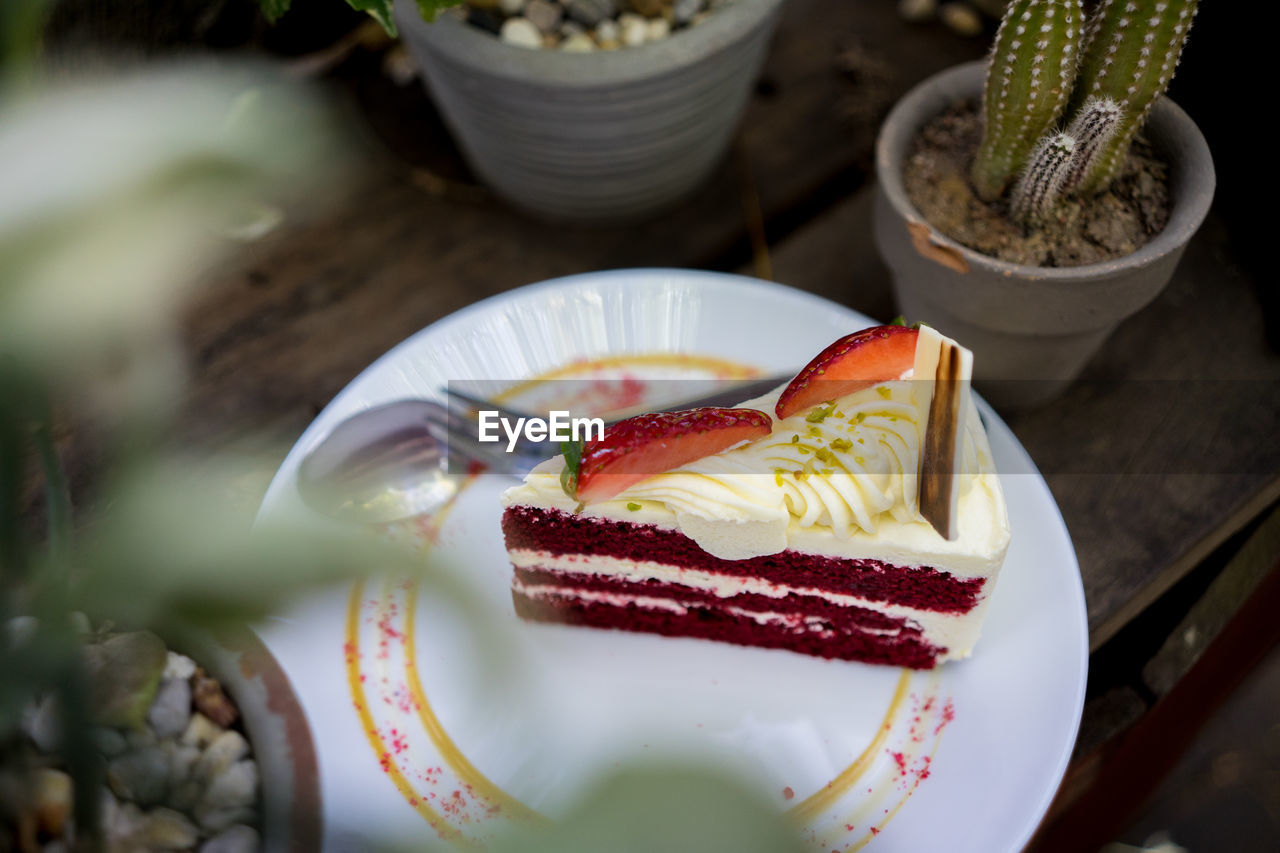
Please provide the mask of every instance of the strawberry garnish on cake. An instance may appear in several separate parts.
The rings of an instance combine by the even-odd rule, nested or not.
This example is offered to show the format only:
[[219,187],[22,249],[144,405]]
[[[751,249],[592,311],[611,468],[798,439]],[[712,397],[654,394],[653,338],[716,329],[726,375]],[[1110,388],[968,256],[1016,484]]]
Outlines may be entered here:
[[798,373],[779,396],[775,410],[779,420],[821,404],[832,401],[882,382],[900,379],[913,368],[918,334],[916,329],[895,325],[873,327],[841,338],[826,348]]
[[689,410],[639,415],[619,422],[608,428],[602,439],[568,444],[563,448],[566,462],[560,482],[567,495],[585,504],[608,500],[634,484],[655,475],[721,452],[741,443],[769,435],[773,426],[769,414],[746,408],[699,408]]

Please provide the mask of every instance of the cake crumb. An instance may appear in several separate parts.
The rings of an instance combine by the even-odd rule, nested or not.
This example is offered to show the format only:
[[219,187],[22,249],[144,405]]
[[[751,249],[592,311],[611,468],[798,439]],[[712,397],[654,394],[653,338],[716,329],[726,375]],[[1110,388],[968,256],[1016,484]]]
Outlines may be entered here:
[[783,790],[784,799],[789,800],[793,799],[795,795],[794,790],[790,786],[786,786]]

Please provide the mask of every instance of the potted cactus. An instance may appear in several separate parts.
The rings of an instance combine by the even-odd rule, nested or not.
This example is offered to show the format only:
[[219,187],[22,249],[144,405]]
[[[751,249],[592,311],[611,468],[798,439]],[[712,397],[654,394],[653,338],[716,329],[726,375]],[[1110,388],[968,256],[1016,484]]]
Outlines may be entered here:
[[[1053,397],[1074,379],[1118,323],[1150,302],[1168,282],[1185,246],[1206,215],[1214,190],[1214,171],[1207,145],[1189,116],[1162,96],[1180,59],[1198,0],[1104,0],[1088,19],[1079,0],[1016,0],[1008,4],[989,61],[955,67],[924,82],[900,101],[883,125],[877,148],[878,189],[875,222],[876,242],[893,273],[896,296],[904,313],[966,341],[978,353],[986,392],[997,404],[1030,405]],[[921,152],[930,145],[953,144],[951,175],[937,172]]]

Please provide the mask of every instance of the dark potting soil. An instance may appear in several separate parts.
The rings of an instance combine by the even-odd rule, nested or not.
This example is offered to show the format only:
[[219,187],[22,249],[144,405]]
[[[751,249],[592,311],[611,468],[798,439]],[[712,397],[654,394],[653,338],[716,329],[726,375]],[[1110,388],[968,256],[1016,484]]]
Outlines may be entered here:
[[1137,250],[1163,229],[1169,218],[1168,168],[1140,133],[1132,144],[1117,177],[1106,191],[1089,198],[1066,198],[1042,224],[1027,228],[1009,219],[1007,199],[987,204],[974,193],[968,178],[969,168],[981,140],[982,124],[974,103],[960,103],[925,126],[914,143],[904,167],[904,185],[911,202],[933,226],[952,239],[979,252],[1008,262],[1049,267],[1076,266],[1119,258]]

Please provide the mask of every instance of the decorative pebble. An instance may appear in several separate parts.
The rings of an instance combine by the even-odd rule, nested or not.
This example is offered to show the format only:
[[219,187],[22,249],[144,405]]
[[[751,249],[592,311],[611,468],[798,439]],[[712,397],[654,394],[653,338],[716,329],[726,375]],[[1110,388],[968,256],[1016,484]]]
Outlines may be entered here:
[[625,13],[618,19],[621,41],[626,46],[637,46],[645,42],[647,31],[647,19],[640,15],[629,13]]
[[191,680],[192,699],[195,709],[223,728],[233,725],[238,716],[238,710],[225,693],[220,683],[198,668]]
[[646,32],[646,41],[658,41],[667,38],[670,34],[671,30],[670,23],[664,18],[654,18],[647,21]]
[[157,746],[129,752],[110,761],[107,767],[107,781],[111,790],[118,798],[146,807],[158,804],[164,799],[168,787],[169,769],[168,757],[162,749]]
[[983,25],[981,17],[972,7],[962,3],[948,3],[941,6],[939,10],[939,15],[943,23],[956,34],[966,37],[974,37],[983,33]]
[[201,713],[194,713],[187,727],[180,738],[180,743],[204,749],[217,737],[224,731]]
[[560,46],[561,51],[582,53],[596,51],[596,45],[590,36],[585,33],[575,33],[563,41]]
[[938,0],[900,0],[898,7],[899,15],[905,20],[912,23],[919,23],[934,19],[937,12]]
[[620,42],[620,29],[618,23],[612,20],[607,19],[602,21],[596,27],[594,33],[597,40],[602,46],[608,42]]
[[148,747],[154,746],[158,743],[158,739],[154,732],[146,728],[141,728],[133,730],[127,731],[125,735],[127,747],[131,749],[142,749]]
[[18,648],[25,645],[35,634],[38,628],[38,622],[36,618],[28,615],[12,617],[6,624],[7,642],[11,648]]
[[90,695],[89,706],[93,708],[99,724],[121,728],[136,728],[142,723],[167,662],[168,652],[161,638],[148,632],[128,632],[109,636],[100,642],[86,644],[83,654]]
[[500,34],[502,41],[522,48],[538,48],[542,46],[542,34],[534,24],[524,17],[513,17],[504,22]]
[[191,658],[169,650],[167,655],[166,662],[162,677],[166,679],[189,679],[196,673],[197,665]]
[[673,22],[678,25],[689,25],[693,20],[705,7],[705,0],[675,0],[672,10]]
[[223,774],[233,764],[249,754],[249,744],[239,732],[230,729],[217,737],[207,748],[198,760],[194,769],[194,776],[198,779],[213,779]]
[[33,774],[31,794],[32,809],[39,828],[52,836],[61,836],[65,829],[72,805],[72,781],[69,775],[59,770],[46,768],[41,768]]
[[195,813],[196,820],[204,831],[208,833],[218,833],[236,824],[247,823],[253,820],[254,816],[253,810],[247,807],[224,807],[216,808],[197,806]]
[[116,729],[102,727],[98,727],[92,730],[92,737],[97,750],[105,757],[114,757],[124,752],[128,746],[124,735]]
[[191,820],[184,815],[174,810],[160,807],[143,815],[142,824],[133,836],[135,843],[154,850],[184,850],[193,846],[198,842],[200,834],[198,829]]
[[251,760],[242,760],[225,767],[220,773],[212,777],[197,809],[197,818],[202,810],[207,811],[250,806],[255,799],[258,781],[258,773],[256,763]]
[[192,778],[194,769],[201,756],[201,751],[197,747],[170,741],[160,744],[168,759],[168,779],[171,790],[176,790],[183,782]]
[[108,841],[108,848],[113,850],[120,849],[129,850],[134,849],[133,840],[144,824],[144,817],[140,808],[132,803],[120,803],[113,799],[103,805],[103,829]]
[[[638,46],[667,38],[675,30],[696,26],[705,21],[711,12],[736,0],[483,0],[468,0],[456,11],[459,16],[466,17],[473,14],[479,6],[505,19],[498,28],[499,37],[512,44],[524,47],[573,52],[586,52]],[[481,29],[494,30],[494,21],[474,19],[470,22]],[[526,21],[534,26],[541,36],[536,40],[525,24],[514,21]]]
[[198,803],[203,793],[203,786],[194,779],[186,779],[171,787],[166,802],[168,806],[186,813],[191,813]]
[[260,846],[259,834],[253,828],[242,824],[238,824],[229,827],[204,843],[199,849],[199,853],[256,853]]
[[147,723],[159,738],[177,737],[185,730],[192,716],[192,693],[189,680],[181,678],[169,678],[162,681],[147,716]]
[[50,694],[24,708],[21,717],[20,726],[22,730],[32,741],[38,749],[44,752],[55,752],[61,744],[61,728],[55,697]]
[[566,13],[570,19],[588,28],[595,27],[608,17],[604,0],[571,0],[566,7]]
[[560,5],[549,0],[529,0],[523,11],[524,17],[534,24],[542,34],[550,34],[555,32],[563,13],[563,9]]

